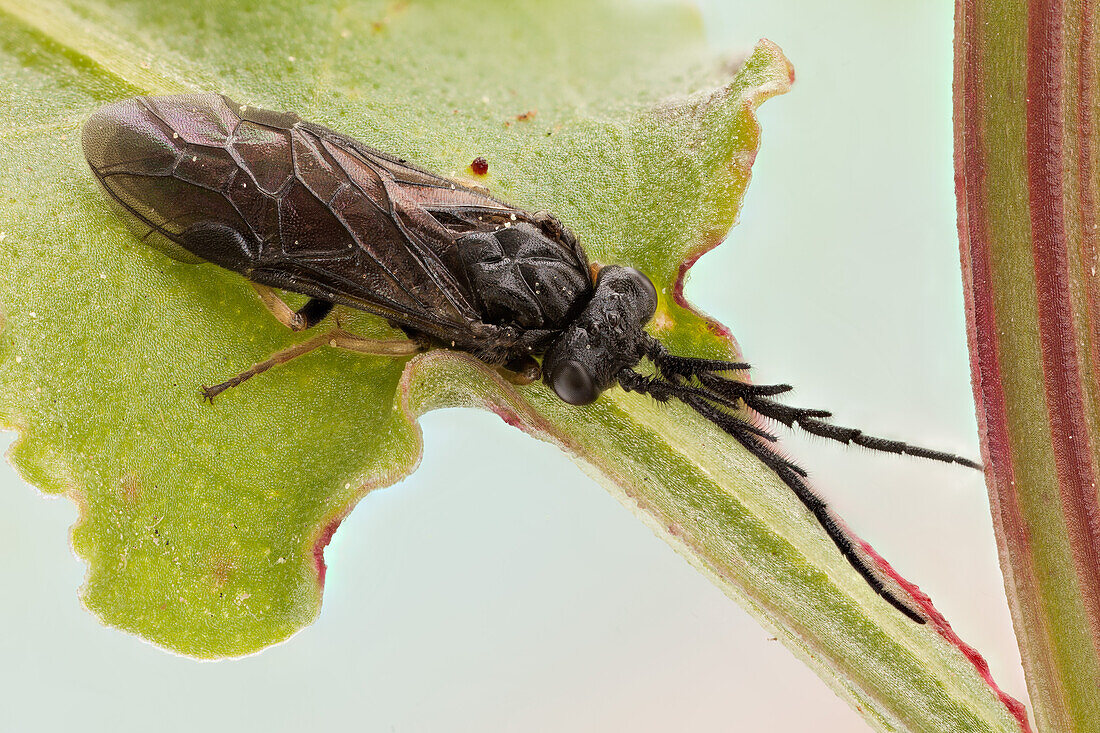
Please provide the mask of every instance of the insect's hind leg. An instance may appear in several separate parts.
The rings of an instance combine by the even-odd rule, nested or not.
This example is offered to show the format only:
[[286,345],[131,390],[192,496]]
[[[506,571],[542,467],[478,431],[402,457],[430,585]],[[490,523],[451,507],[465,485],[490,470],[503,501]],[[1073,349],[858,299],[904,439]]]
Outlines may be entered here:
[[334,306],[333,302],[317,298],[312,298],[303,306],[296,311],[292,310],[275,292],[271,287],[252,282],[252,286],[259,296],[264,305],[280,323],[295,331],[300,331],[308,329],[316,325],[330,313]]
[[428,348],[428,342],[425,338],[383,340],[364,338],[349,333],[337,327],[275,353],[267,359],[256,364],[232,378],[214,386],[201,388],[203,399],[211,403],[216,396],[258,374],[326,345],[365,354],[396,356],[407,356],[415,354]]

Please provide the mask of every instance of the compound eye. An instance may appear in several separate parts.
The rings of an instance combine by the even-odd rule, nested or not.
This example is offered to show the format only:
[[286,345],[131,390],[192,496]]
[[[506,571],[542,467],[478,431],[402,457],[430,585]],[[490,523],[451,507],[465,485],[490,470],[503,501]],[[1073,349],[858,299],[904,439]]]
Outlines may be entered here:
[[652,317],[656,310],[657,302],[657,291],[651,280],[643,272],[631,267],[624,267],[626,273],[636,285],[639,292],[646,294],[648,298],[648,306],[645,312],[646,321]]
[[584,366],[575,360],[567,360],[557,365],[550,376],[550,384],[557,395],[564,401],[573,405],[585,405],[591,403],[598,397],[599,393],[592,376]]

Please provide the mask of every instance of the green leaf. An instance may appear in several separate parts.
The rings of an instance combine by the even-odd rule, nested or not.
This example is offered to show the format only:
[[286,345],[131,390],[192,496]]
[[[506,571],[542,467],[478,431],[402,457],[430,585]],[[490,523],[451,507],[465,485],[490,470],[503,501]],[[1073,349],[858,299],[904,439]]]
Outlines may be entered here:
[[[777,47],[763,41],[735,73],[704,48],[694,15],[674,7],[604,3],[374,3],[335,8],[278,1],[208,10],[148,0],[27,4],[0,0],[0,130],[1,270],[0,416],[22,434],[12,457],[29,482],[72,498],[82,510],[72,543],[89,568],[83,601],[105,621],[184,654],[211,659],[248,653],[285,638],[316,617],[323,583],[322,549],[341,519],[368,490],[394,482],[414,468],[422,450],[416,416],[444,405],[478,405],[569,451],[687,558],[770,627],[881,729],[1019,730],[1018,711],[1000,699],[973,655],[920,596],[933,623],[915,625],[887,604],[855,573],[784,484],[722,433],[684,408],[613,390],[588,408],[566,406],[539,383],[517,390],[467,355],[439,350],[405,361],[318,350],[203,405],[196,391],[299,339],[271,320],[241,278],[208,265],[182,265],[144,247],[108,209],[79,153],[79,125],[100,104],[134,94],[216,89],[257,107],[286,108],[444,173],[463,174],[476,155],[490,161],[482,183],[507,201],[555,212],[577,232],[594,260],[638,265],[657,281],[661,301],[651,329],[675,351],[702,356],[736,353],[724,330],[687,308],[680,289],[688,264],[721,240],[734,221],[759,142],[755,106],[790,86],[791,70]],[[344,314],[347,328],[365,334],[393,333],[384,323],[360,314]]]
[[956,157],[958,202],[973,377],[995,529],[1010,604],[1038,727],[1044,731],[1100,731],[1100,495],[1097,488],[1100,463],[1100,279],[1097,275],[1100,215],[1100,119],[1097,115],[1100,86],[1096,48],[1100,19],[1086,3],[978,3],[967,0],[957,3],[956,52]]

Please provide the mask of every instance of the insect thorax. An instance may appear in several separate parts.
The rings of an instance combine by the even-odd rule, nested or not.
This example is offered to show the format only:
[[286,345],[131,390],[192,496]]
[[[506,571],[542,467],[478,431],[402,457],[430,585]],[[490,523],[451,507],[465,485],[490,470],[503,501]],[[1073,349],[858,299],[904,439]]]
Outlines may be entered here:
[[498,325],[513,325],[521,329],[558,331],[566,327],[592,297],[593,288],[589,273],[579,265],[574,255],[530,224],[518,222],[494,231],[468,234],[457,241],[458,252],[474,298],[485,322]]

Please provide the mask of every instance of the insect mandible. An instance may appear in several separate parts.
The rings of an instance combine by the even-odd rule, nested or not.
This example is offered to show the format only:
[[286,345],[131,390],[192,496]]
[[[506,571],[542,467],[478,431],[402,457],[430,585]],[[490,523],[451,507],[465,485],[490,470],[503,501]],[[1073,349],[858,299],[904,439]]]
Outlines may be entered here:
[[[890,589],[822,499],[807,486],[805,471],[772,449],[777,438],[754,422],[752,413],[840,442],[979,468],[978,464],[958,456],[877,437],[826,422],[828,411],[790,407],[772,399],[792,388],[788,385],[755,385],[732,376],[749,368],[745,363],[674,355],[643,329],[657,310],[657,292],[647,276],[635,268],[614,264],[593,268],[575,235],[552,214],[518,209],[477,189],[437,175],[293,114],[251,108],[214,93],[125,99],[96,111],[83,127],[83,150],[96,179],[141,230],[142,238],[178,258],[209,262],[239,273],[252,282],[265,305],[287,326],[298,331],[318,325],[337,304],[378,314],[406,332],[408,339],[376,340],[354,336],[338,327],[283,351],[203,393],[207,400],[257,374],[326,343],[366,353],[408,356],[435,346],[463,350],[521,383],[541,378],[567,403],[584,406],[612,387],[645,393],[662,402],[677,398],[730,435],[774,472],[797,494],[848,560],[881,596],[919,623],[925,621],[919,609]],[[310,299],[295,312],[279,298],[274,289],[303,293]],[[645,360],[652,366],[649,374],[636,369]]]

